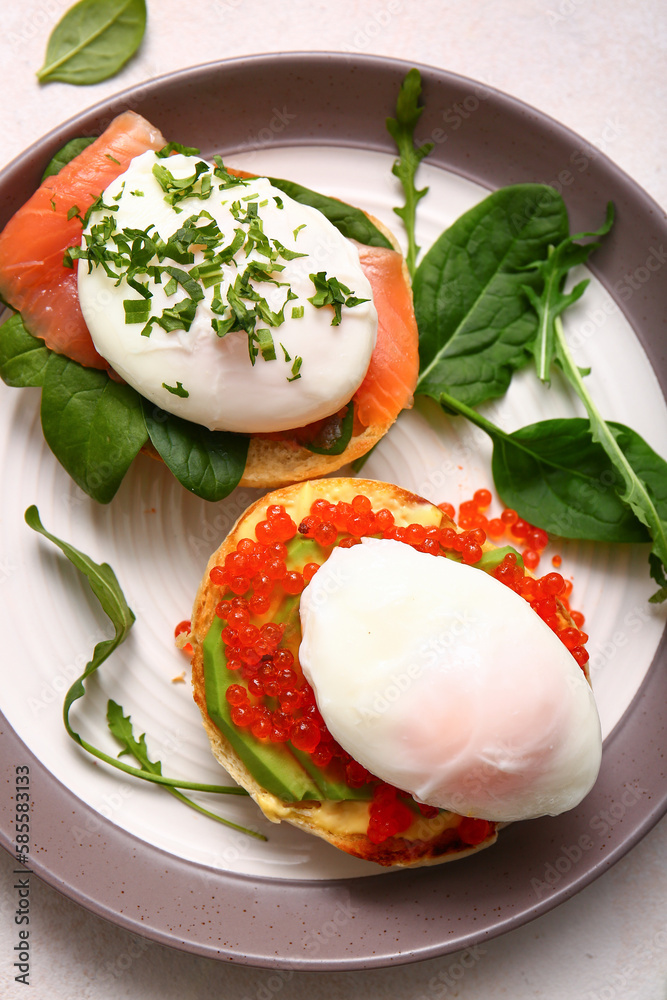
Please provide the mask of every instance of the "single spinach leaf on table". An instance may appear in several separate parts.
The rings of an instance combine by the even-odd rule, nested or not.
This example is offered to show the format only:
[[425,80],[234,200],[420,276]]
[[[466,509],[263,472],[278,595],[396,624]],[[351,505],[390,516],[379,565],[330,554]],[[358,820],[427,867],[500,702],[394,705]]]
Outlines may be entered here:
[[363,211],[338,200],[321,194],[289,180],[270,177],[270,183],[299,203],[310,206],[318,210],[345,236],[365,245],[392,248],[391,243],[366,215]]
[[37,74],[39,82],[59,81],[79,85],[95,84],[115,75],[137,50],[143,38],[146,24],[146,0],[81,0],[68,10],[52,31],[48,41],[44,64]]
[[74,481],[92,498],[102,503],[108,503],[113,498],[129,466],[148,438],[139,394],[128,385],[115,382],[105,372],[85,367],[51,351],[43,380],[41,410],[42,428],[48,445]]
[[184,487],[205,500],[217,501],[227,496],[238,484],[244,472],[250,438],[241,434],[213,431],[168,413],[144,399],[143,408],[145,423],[151,442],[169,469]]
[[[584,418],[552,419],[529,425],[509,434],[451,396],[443,394],[441,401],[446,407],[466,417],[486,432],[493,441],[492,471],[495,485],[504,503],[518,511],[521,517],[549,532],[568,537],[595,541],[640,543],[649,541],[649,534],[644,526],[617,494],[619,477],[603,449],[593,438],[589,421]],[[621,424],[612,425],[625,454],[640,467],[653,483],[661,504],[667,509],[667,464],[654,453],[638,434]]]
[[569,234],[567,211],[562,199],[554,189],[540,184],[522,184],[499,189],[467,212],[442,234],[422,260],[415,274],[414,287],[415,310],[420,334],[421,371],[415,391],[438,400],[443,391],[470,406],[505,394],[514,371],[530,359],[530,347],[538,328],[537,317],[522,286],[541,289],[542,277],[523,268],[547,257],[550,246],[560,244]]
[[56,153],[48,164],[41,178],[42,182],[51,176],[58,174],[62,168],[93,142],[95,141],[95,136],[91,137],[78,137],[71,140],[60,149]]

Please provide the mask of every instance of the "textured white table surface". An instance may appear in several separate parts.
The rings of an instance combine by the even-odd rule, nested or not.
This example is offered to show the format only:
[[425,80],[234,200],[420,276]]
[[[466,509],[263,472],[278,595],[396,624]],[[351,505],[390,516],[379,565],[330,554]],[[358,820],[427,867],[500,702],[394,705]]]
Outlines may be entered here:
[[[665,129],[667,16],[664,0],[503,0],[358,0],[195,0],[149,0],[149,27],[141,52],[117,78],[87,89],[55,84],[39,89],[35,78],[51,28],[70,0],[22,0],[21,4],[3,3],[0,42],[0,167],[57,124],[116,91],[177,68],[230,56],[291,50],[323,50],[381,54],[432,65],[475,78],[536,106],[605,151],[661,204],[667,205]],[[43,884],[32,881],[32,948],[31,995],[44,1000],[147,998],[212,998],[266,1000],[273,998],[393,998],[397,1000],[536,998],[543,1000],[664,1000],[667,996],[667,820],[609,872],[560,908],[469,953],[397,969],[335,974],[288,973],[281,978],[264,971],[229,966],[148,943],[92,915]],[[12,860],[0,853],[0,997],[24,997],[26,989],[13,981],[12,952],[15,941]]]

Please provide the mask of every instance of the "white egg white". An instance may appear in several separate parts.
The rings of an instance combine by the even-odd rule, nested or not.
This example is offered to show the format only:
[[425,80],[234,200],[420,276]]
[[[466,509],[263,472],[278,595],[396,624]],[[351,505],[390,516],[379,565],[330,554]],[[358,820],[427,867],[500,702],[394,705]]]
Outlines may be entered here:
[[[229,245],[240,225],[231,208],[236,200],[244,207],[255,200],[266,236],[290,250],[307,256],[278,261],[285,269],[272,275],[277,283],[253,280],[253,285],[275,314],[286,301],[288,285],[295,297],[285,303],[283,324],[269,328],[276,350],[276,360],[264,360],[261,354],[251,363],[247,333],[239,329],[220,338],[212,327],[215,285],[205,289],[189,330],[165,330],[155,323],[143,337],[144,323],[126,323],[124,300],[141,300],[141,295],[122,277],[119,283],[99,265],[90,267],[84,259],[78,263],[78,285],[81,308],[97,350],[123,379],[158,407],[213,430],[259,433],[296,428],[338,412],[349,401],[365,376],[376,340],[377,318],[370,285],[361,268],[356,248],[319,212],[292,200],[261,177],[223,190],[214,176],[212,195],[204,200],[189,196],[172,207],[152,171],[155,163],[165,165],[176,178],[190,177],[201,158],[177,154],[161,160],[151,150],[133,159],[129,167],[104,191],[103,205],[115,207],[92,213],[84,236],[107,215],[113,216],[117,232],[129,227],[152,232],[168,242],[189,216],[211,213]],[[369,300],[353,307],[343,307],[340,325],[333,326],[334,311],[330,305],[318,308],[308,301],[317,291],[309,274],[323,272],[345,284],[356,297]],[[151,293],[151,315],[161,316],[164,309],[187,297],[182,286],[167,296],[165,276],[160,285],[145,275],[139,277]],[[257,248],[244,247],[224,267],[221,294],[223,301],[230,285],[250,261],[268,262]],[[175,265],[186,271],[204,261],[203,249],[194,250],[194,263]],[[303,310],[303,316],[293,319],[292,310]],[[104,245],[115,251],[112,239]]]
[[299,660],[329,730],[342,747],[376,776],[414,795],[420,801],[462,814],[499,822],[561,814],[579,803],[595,783],[601,760],[600,723],[591,688],[570,652],[523,598],[480,569],[424,553],[394,540],[363,539],[363,544],[347,549],[336,548],[303,592],[301,600],[302,641]]

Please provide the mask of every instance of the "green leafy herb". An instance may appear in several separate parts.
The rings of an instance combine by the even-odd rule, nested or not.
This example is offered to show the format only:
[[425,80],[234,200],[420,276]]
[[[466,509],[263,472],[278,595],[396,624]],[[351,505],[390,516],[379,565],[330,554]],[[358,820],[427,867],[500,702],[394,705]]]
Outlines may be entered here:
[[145,422],[152,444],[170,470],[184,487],[203,499],[215,502],[224,498],[237,486],[244,472],[249,442],[245,435],[212,431],[204,427],[179,418],[155,407],[144,399],[143,404]]
[[125,315],[125,323],[129,324],[146,323],[150,314],[150,302],[145,299],[132,299],[128,300],[123,300],[123,304]]
[[43,83],[57,80],[71,84],[84,85],[97,83],[115,75],[137,50],[143,38],[146,24],[146,0],[80,0],[59,21],[49,38],[44,64],[37,74],[38,80]]
[[192,147],[184,145],[178,142],[169,142],[154,154],[160,158],[168,158],[173,152],[189,156],[196,156],[200,155],[200,149],[196,147]]
[[291,369],[292,375],[286,379],[289,382],[291,382],[301,378],[300,370],[302,365],[302,357],[298,356],[294,359]]
[[565,239],[569,233],[566,206],[555,190],[544,185],[524,184],[499,189],[463,215],[432,245],[417,269],[414,282],[415,311],[419,330],[421,368],[416,391],[438,400],[444,391],[470,406],[506,393],[513,371],[527,363],[539,323],[525,291],[525,286],[541,289],[541,276],[524,268],[548,257],[549,248]]
[[396,109],[396,118],[387,117],[386,126],[398,149],[399,157],[393,164],[392,172],[399,180],[403,189],[405,201],[404,207],[394,207],[394,212],[403,220],[408,238],[407,266],[411,276],[415,275],[416,261],[419,250],[415,236],[416,208],[419,201],[426,195],[428,188],[417,189],[415,185],[415,176],[420,163],[433,148],[433,143],[426,143],[417,147],[414,142],[414,131],[423,111],[418,102],[421,92],[421,77],[418,69],[412,68],[406,76],[399,91]]
[[551,248],[547,259],[531,264],[527,270],[536,270],[543,279],[543,287],[539,296],[533,287],[524,286],[524,290],[538,317],[538,330],[533,347],[533,351],[538,377],[545,383],[550,383],[550,371],[556,349],[555,320],[574,302],[580,298],[589,283],[588,279],[581,281],[567,295],[563,290],[564,281],[571,268],[585,262],[593,251],[601,245],[597,242],[581,244],[575,240],[606,235],[613,225],[614,213],[613,205],[609,203],[605,222],[598,230],[569,236],[556,246]]
[[[112,568],[107,563],[97,564],[89,556],[48,532],[41,523],[37,507],[33,505],[25,511],[26,524],[56,545],[87,580],[104,613],[108,616],[114,629],[114,637],[97,643],[91,658],[80,677],[76,679],[67,692],[63,703],[63,720],[68,735],[88,753],[124,772],[163,786],[170,791],[178,787],[221,794],[246,795],[245,790],[237,786],[224,786],[210,785],[162,776],[160,762],[149,761],[144,734],[136,741],[133,736],[130,718],[124,716],[119,705],[109,700],[107,717],[110,731],[124,745],[124,752],[132,753],[141,765],[140,769],[122,762],[90,744],[73,729],[69,717],[72,704],[86,695],[85,682],[126,639],[135,619]],[[202,812],[222,822],[228,822],[200,808]],[[235,827],[262,839],[266,838],[240,827]],[[197,808],[195,804],[186,799],[187,804]]]
[[269,178],[270,183],[298,202],[316,208],[345,236],[365,245],[381,247],[392,249],[392,244],[361,210],[337,200],[318,193],[293,182],[278,178]]
[[162,383],[162,387],[172,394],[179,397],[184,398],[189,398],[189,392],[185,389],[180,381],[177,381],[176,386],[171,386],[165,383]]
[[56,153],[48,164],[42,176],[41,180],[43,181],[49,177],[58,174],[62,168],[94,141],[96,137],[78,137],[71,140],[67,143]]
[[204,161],[197,161],[193,174],[183,178],[176,178],[167,167],[157,163],[153,165],[152,172],[165,193],[164,198],[165,202],[173,207],[177,206],[180,201],[191,197],[205,200],[210,197],[212,189],[212,180],[209,165]]
[[301,306],[296,306],[292,307],[291,315],[293,319],[303,318],[304,314],[304,305],[299,305]]
[[350,402],[343,417],[336,414],[326,420],[323,427],[314,440],[303,445],[306,449],[317,454],[330,455],[339,455],[343,453],[351,440],[354,423],[354,404]]
[[[137,760],[141,767],[141,771],[154,776],[162,776],[162,766],[160,761],[153,761],[149,756],[144,733],[137,740],[134,735],[131,717],[124,715],[122,707],[110,698],[107,705],[107,717],[108,727],[111,733],[123,747],[119,755],[130,754]],[[170,785],[164,785],[165,790],[185,805],[222,824],[262,840],[267,839],[264,835],[241,826],[228,820],[206,809]]]
[[370,300],[356,297],[352,291],[335,277],[328,278],[326,272],[310,273],[309,277],[315,287],[316,291],[314,295],[308,299],[317,309],[329,305],[333,307],[334,315],[330,325],[335,326],[340,324],[342,317],[342,306],[350,308]]
[[[656,603],[666,598],[662,582],[667,564],[667,464],[640,439],[645,450],[637,459],[623,450],[616,429],[617,425],[605,421],[597,408],[571,355],[564,336],[561,320],[557,318],[555,322],[556,346],[556,356],[566,377],[581,399],[589,416],[591,431],[594,439],[603,448],[620,480],[615,488],[620,498],[649,530],[653,544],[651,552],[651,575],[662,588],[653,598]],[[658,572],[657,560],[662,564],[662,571]],[[645,464],[646,452],[650,453],[649,461]]]

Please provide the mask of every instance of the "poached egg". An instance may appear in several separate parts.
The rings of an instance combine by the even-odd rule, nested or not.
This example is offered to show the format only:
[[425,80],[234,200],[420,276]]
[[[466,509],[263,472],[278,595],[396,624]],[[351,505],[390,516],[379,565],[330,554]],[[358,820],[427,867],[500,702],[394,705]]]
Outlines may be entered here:
[[590,685],[570,652],[523,598],[480,569],[418,551],[398,541],[366,538],[349,549],[336,548],[302,593],[300,609],[303,637],[299,653],[301,665],[329,731],[345,750],[377,777],[411,793],[419,801],[464,815],[504,822],[559,814],[580,803],[597,778],[601,757],[600,722]]
[[[238,180],[200,157],[179,153],[162,159],[151,150],[133,159],[128,169],[109,185],[85,226],[82,245],[90,257],[78,261],[79,302],[96,348],[122,378],[161,409],[211,429],[250,433],[274,432],[299,427],[336,413],[350,400],[366,374],[377,335],[377,319],[370,283],[363,273],[355,247],[319,211],[294,201],[264,178]],[[339,297],[340,322],[331,303],[318,305],[318,286],[314,274]],[[143,269],[133,274],[132,267],[147,244],[144,236],[169,252],[148,256]]]

